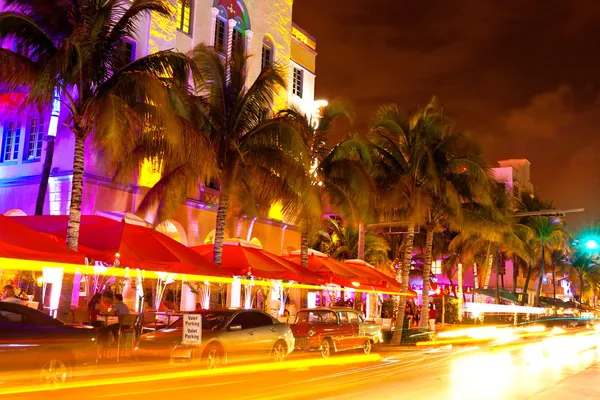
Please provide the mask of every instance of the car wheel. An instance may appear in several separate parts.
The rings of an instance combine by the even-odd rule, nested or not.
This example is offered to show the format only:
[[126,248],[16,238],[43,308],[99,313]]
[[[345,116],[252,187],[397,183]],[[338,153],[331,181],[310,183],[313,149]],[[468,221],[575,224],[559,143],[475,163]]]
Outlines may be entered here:
[[70,379],[71,375],[71,371],[70,364],[65,360],[61,359],[57,357],[51,357],[44,363],[40,370],[40,380],[42,384],[49,385],[58,386],[65,383]]
[[287,346],[283,341],[279,340],[280,341],[276,342],[272,350],[271,354],[274,362],[283,362],[287,356]]
[[220,367],[223,361],[224,353],[221,347],[214,345],[210,345],[205,351],[203,357],[204,362],[207,369],[216,369]]
[[325,339],[321,344],[320,349],[321,356],[325,359],[329,358],[334,350],[332,344],[332,343],[329,339]]
[[372,349],[372,344],[370,340],[366,340],[363,345],[363,351],[366,355],[370,354],[370,353]]

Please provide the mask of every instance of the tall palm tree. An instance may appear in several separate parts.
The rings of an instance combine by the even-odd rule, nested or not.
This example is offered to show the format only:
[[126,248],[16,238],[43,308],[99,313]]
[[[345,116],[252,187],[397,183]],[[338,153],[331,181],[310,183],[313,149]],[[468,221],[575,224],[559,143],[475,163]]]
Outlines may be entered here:
[[554,250],[564,251],[567,246],[567,241],[568,237],[563,229],[563,225],[559,219],[552,217],[545,217],[538,216],[530,218],[529,226],[533,233],[533,237],[536,247],[540,253],[540,264],[539,277],[536,292],[536,304],[539,305],[542,285],[545,272],[546,252]]
[[[137,25],[142,18],[153,13],[167,17],[173,15],[170,3],[159,0],[115,0],[109,1],[83,0],[70,2],[41,0],[6,0],[6,4],[14,10],[0,13],[0,38],[13,37],[27,45],[31,50],[30,58],[26,58],[8,50],[2,50],[3,68],[15,71],[13,75],[0,77],[8,89],[25,88],[29,91],[28,102],[43,107],[51,104],[56,88],[63,94],[61,101],[69,116],[66,121],[75,138],[72,186],[67,235],[67,246],[77,250],[81,214],[85,147],[86,141],[90,136],[110,161],[117,160],[118,156],[131,150],[134,139],[149,125],[166,135],[177,130],[177,121],[168,108],[159,106],[168,103],[168,86],[187,81],[190,67],[186,56],[172,51],[162,51],[131,62],[125,55],[124,38],[135,36]],[[66,277],[61,294],[59,317],[64,318],[70,307],[71,280]]]
[[[416,152],[418,145],[414,131],[430,129],[437,124],[431,105],[420,110],[410,117],[395,105],[384,105],[377,109],[370,130],[370,147],[373,164],[371,170],[372,178],[376,186],[376,195],[377,213],[383,221],[406,221],[407,231],[402,241],[403,254],[400,267],[397,273],[397,278],[401,283],[401,288],[404,293],[408,290],[409,282],[409,273],[412,259],[415,236],[416,224],[421,218],[420,182],[411,169],[411,161]],[[392,343],[399,344],[401,340],[406,302],[406,298],[403,295],[398,303],[396,325]]]
[[[272,64],[263,68],[254,82],[247,82],[247,56],[235,51],[231,58],[224,60],[213,48],[200,44],[189,54],[198,73],[195,90],[182,90],[173,96],[185,127],[180,146],[166,153],[162,150],[161,135],[154,136],[151,141],[139,142],[136,150],[123,164],[131,166],[146,158],[162,159],[164,167],[162,177],[148,192],[139,207],[138,212],[143,214],[158,204],[158,222],[173,214],[193,190],[209,179],[217,182],[220,192],[215,231],[213,260],[217,265],[221,263],[226,224],[233,203],[237,202],[237,207],[247,209],[254,206],[259,202],[281,202],[285,213],[292,213],[299,202],[290,199],[304,199],[302,188],[309,185],[308,173],[309,157],[303,138],[283,117],[267,118],[276,94],[286,87],[285,71],[279,64]],[[190,143],[204,141],[208,143],[202,148],[190,147]]]
[[323,108],[320,117],[308,116],[296,108],[291,108],[281,111],[279,115],[285,117],[303,137],[307,146],[311,163],[310,173],[311,181],[311,186],[307,189],[328,204],[309,203],[301,209],[298,219],[302,229],[301,250],[302,265],[308,268],[308,248],[311,232],[321,225],[321,217],[323,210],[328,208],[341,214],[348,226],[364,222],[370,208],[370,195],[369,197],[370,181],[367,171],[370,159],[367,149],[362,139],[356,135],[348,135],[336,144],[330,148],[331,129],[335,121],[342,118],[352,121],[354,114],[349,105],[344,101],[336,99]]

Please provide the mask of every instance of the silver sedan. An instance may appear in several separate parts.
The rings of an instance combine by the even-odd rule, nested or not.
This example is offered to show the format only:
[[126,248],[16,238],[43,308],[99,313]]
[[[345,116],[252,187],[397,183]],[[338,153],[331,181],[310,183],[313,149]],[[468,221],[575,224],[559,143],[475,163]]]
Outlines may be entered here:
[[212,369],[228,363],[235,359],[242,360],[246,358],[267,358],[278,363],[282,361],[294,350],[294,338],[289,325],[281,323],[269,315],[259,310],[233,309],[212,309],[193,312],[202,316],[202,328],[201,345],[191,345],[183,344],[183,317],[164,329],[142,335],[133,355],[138,359],[151,358],[164,358],[173,361],[200,361],[208,368]]

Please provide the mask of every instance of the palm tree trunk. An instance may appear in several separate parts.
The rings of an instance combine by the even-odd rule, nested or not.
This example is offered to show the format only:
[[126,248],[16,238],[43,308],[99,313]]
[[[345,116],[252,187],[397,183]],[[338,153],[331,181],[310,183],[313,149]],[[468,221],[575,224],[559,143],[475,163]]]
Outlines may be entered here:
[[582,273],[578,273],[580,281],[580,299],[580,303],[583,303],[584,282],[584,278]]
[[532,273],[532,269],[531,265],[528,265],[528,268],[526,278],[523,289],[523,297],[521,301],[521,305],[524,305],[527,297],[528,297],[527,290],[528,292],[528,288]]
[[457,292],[456,296],[458,301],[458,321],[462,321],[463,294],[463,264],[459,262],[457,266]]
[[489,242],[487,251],[486,256],[486,273],[483,285],[483,289],[487,289],[489,285],[489,281],[490,281],[494,258],[493,253],[491,248],[492,242]]
[[518,267],[517,263],[516,256],[513,255],[512,264],[513,262],[513,276],[512,274],[513,282],[513,291],[512,291],[515,296],[517,295],[517,291],[518,273]]
[[301,266],[308,269],[309,263],[308,259],[309,253],[309,238],[308,231],[304,228],[301,233]]
[[543,282],[544,272],[545,247],[546,246],[542,245],[541,252],[541,259],[540,272],[536,293],[536,303],[535,301],[536,306],[539,306],[540,302],[541,290]]
[[[404,293],[408,292],[409,286],[409,277],[415,234],[415,224],[413,223],[408,225],[408,231],[405,238],[405,243],[403,259],[401,267],[401,289]],[[394,333],[390,344],[400,344],[402,337],[402,333],[404,324],[406,301],[406,296],[401,296],[398,303],[397,316]]]
[[424,263],[423,270],[423,285],[421,315],[421,327],[426,329],[428,325],[429,315],[429,302],[430,280],[432,259],[433,237],[433,227],[428,226],[426,232],[426,250]]
[[364,223],[360,222],[358,228],[358,259],[364,260],[365,256],[365,227]]
[[555,273],[555,269],[554,265],[550,268],[552,268],[552,273],[553,291],[553,298],[556,299],[556,286]]
[[66,238],[68,247],[74,250],[78,249],[79,230],[81,217],[83,182],[84,167],[85,145],[85,138],[80,134],[76,133],[74,154],[73,173],[71,193],[71,198],[69,214],[69,218]]
[[472,302],[475,302],[476,298],[476,289],[480,288],[479,287],[479,280],[478,267],[477,263],[474,263],[473,266],[473,280],[474,284],[473,285]]
[[453,271],[449,270],[447,272],[447,277],[448,277],[451,288],[451,292],[456,296],[456,287],[453,282],[452,277],[452,272]]
[[36,202],[35,215],[43,215],[47,189],[53,161],[54,150],[55,144],[55,136],[48,136],[44,163],[42,173],[38,194]]
[[213,261],[217,264],[221,266],[222,260],[225,230],[229,203],[229,190],[230,188],[228,184],[222,185],[219,200],[219,204],[217,212],[214,246]]
[[[80,132],[75,132],[75,142],[71,194],[71,198],[68,224],[66,241],[68,247],[74,250],[78,250],[79,231],[81,216],[82,199],[84,166],[85,148],[85,136]],[[64,274],[63,276],[59,304],[57,312],[57,318],[63,321],[67,321],[71,308],[71,302],[73,287],[73,274]]]

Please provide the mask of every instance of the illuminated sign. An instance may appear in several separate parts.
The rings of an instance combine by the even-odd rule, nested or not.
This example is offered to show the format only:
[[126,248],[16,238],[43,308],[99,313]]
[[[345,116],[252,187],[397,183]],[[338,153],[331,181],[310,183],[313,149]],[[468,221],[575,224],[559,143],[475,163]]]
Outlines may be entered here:
[[185,314],[183,322],[183,334],[182,343],[189,345],[201,345],[202,327],[202,319],[200,314]]

